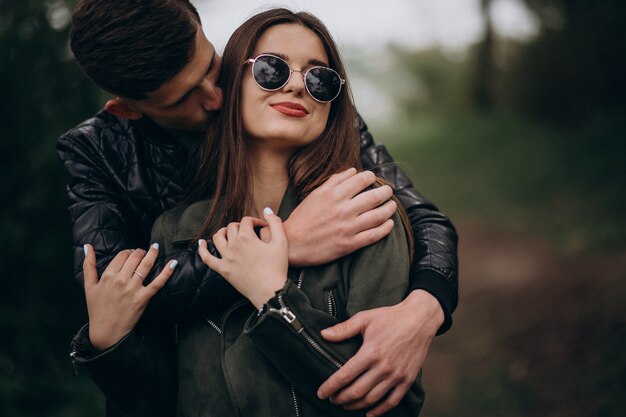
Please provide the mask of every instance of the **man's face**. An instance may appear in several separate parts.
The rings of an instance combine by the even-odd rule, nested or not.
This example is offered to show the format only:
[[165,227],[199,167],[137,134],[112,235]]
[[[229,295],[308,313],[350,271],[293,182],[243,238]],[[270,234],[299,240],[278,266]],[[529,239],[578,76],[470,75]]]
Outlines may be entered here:
[[127,100],[131,106],[163,127],[191,131],[200,131],[205,127],[210,112],[220,110],[222,103],[222,90],[215,85],[221,69],[221,59],[215,52],[215,48],[207,39],[200,26],[196,35],[195,51],[191,61],[173,78],[155,91],[148,94],[147,99],[137,100]]

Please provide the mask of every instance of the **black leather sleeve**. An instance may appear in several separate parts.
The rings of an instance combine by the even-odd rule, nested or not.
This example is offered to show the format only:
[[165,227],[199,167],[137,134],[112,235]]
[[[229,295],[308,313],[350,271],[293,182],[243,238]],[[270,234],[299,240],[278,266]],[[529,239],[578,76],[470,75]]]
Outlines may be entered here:
[[106,397],[108,407],[114,408],[107,410],[107,415],[142,417],[170,417],[175,415],[177,391],[177,378],[175,346],[172,338],[164,334],[157,335],[151,334],[139,335],[133,330],[112,347],[102,352],[95,351],[91,345],[88,335],[88,325],[84,325],[72,339],[72,360],[77,373],[79,368],[88,370],[90,376]]
[[388,181],[392,186],[396,195],[407,212],[413,230],[415,249],[410,275],[409,291],[420,289],[426,290],[438,299],[444,312],[445,319],[437,334],[441,334],[449,329],[452,323],[452,315],[458,303],[458,268],[457,247],[458,237],[455,228],[449,218],[440,212],[436,206],[428,201],[416,190],[408,177],[395,163],[384,146],[375,144],[363,119],[359,116],[359,123],[361,146],[361,162],[364,168],[371,170]]
[[[74,275],[79,285],[83,285],[82,263],[84,258],[83,244],[92,244],[96,255],[99,277],[117,253],[125,249],[146,248],[148,244],[149,230],[147,236],[139,228],[138,215],[124,197],[125,185],[118,184],[119,179],[109,173],[114,170],[108,165],[106,156],[98,146],[99,140],[90,132],[81,135],[80,131],[62,136],[57,143],[57,151],[66,171],[67,191],[72,204],[69,209],[74,249]],[[164,288],[153,297],[142,317],[138,327],[159,327],[163,325],[181,322],[190,317],[195,317],[214,308],[220,309],[229,304],[236,297],[236,293],[228,283],[204,264],[194,250],[188,249],[170,257],[160,257],[145,280],[146,284],[152,281],[171,259],[177,259],[180,263]]]

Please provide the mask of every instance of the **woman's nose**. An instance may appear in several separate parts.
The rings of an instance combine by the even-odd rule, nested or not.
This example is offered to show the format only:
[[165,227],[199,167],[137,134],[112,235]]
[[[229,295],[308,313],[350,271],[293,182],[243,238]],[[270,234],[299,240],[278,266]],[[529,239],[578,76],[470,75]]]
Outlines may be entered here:
[[292,69],[291,76],[287,84],[283,88],[283,92],[292,92],[299,95],[303,94],[305,90],[304,75],[303,71],[300,69]]

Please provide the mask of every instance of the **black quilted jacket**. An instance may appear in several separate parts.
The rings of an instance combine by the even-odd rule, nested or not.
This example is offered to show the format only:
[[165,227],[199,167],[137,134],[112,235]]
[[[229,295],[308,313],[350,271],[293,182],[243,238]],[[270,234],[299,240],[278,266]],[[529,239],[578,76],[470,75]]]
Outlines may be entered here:
[[[75,274],[77,280],[82,285],[83,244],[93,245],[97,258],[98,272],[102,273],[115,254],[124,249],[148,246],[153,222],[161,213],[177,204],[185,195],[195,164],[189,161],[188,151],[169,133],[147,118],[135,121],[119,118],[105,111],[101,112],[64,134],[58,139],[57,150],[66,171],[69,196],[72,204],[69,208],[73,231]],[[361,158],[364,168],[373,170],[385,177],[393,186],[411,221],[415,239],[415,254],[410,277],[410,289],[425,289],[440,301],[446,317],[440,333],[448,329],[458,300],[457,277],[457,234],[450,220],[415,190],[406,175],[393,162],[384,146],[375,144],[364,122],[360,119],[361,141]],[[230,285],[204,264],[192,249],[176,256],[179,266],[164,288],[152,299],[139,326],[170,322],[175,323],[205,312],[212,307],[221,309],[230,304],[236,295]],[[146,282],[150,282],[169,258],[154,267]]]

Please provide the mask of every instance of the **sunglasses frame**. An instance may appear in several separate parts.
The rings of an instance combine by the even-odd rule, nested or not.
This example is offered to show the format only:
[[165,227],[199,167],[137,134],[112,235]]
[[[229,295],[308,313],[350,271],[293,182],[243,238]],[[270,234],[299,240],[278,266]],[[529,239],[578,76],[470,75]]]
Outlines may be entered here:
[[[339,95],[341,93],[342,87],[346,82],[346,80],[342,78],[338,72],[331,68],[324,66],[315,66],[311,67],[304,72],[300,69],[292,68],[286,60],[273,54],[261,54],[256,57],[248,59],[244,62],[244,65],[250,63],[251,64],[251,73],[254,80],[258,87],[265,91],[271,92],[272,91],[277,91],[286,86],[289,82],[293,73],[297,71],[301,73],[303,77],[303,82],[308,95],[316,101],[322,103],[329,103],[336,99]],[[269,57],[280,60],[286,64],[290,71],[289,75],[285,82],[281,86],[271,89],[266,88],[260,85],[254,74],[254,65],[260,57]],[[307,74],[312,70],[318,68],[322,68],[331,71],[336,74],[340,81],[339,88],[336,95],[331,100],[319,100],[311,94],[306,79]]]

